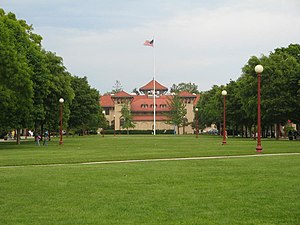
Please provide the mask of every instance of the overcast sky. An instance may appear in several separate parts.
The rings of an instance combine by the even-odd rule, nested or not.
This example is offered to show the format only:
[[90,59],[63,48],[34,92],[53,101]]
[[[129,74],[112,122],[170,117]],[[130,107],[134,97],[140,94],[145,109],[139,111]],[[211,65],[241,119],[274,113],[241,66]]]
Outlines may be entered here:
[[[200,91],[208,90],[215,84],[219,85],[228,83],[230,79],[235,80],[241,75],[241,69],[252,55],[260,56],[266,54],[278,47],[286,47],[291,43],[300,43],[300,0],[106,0],[0,0],[0,7],[7,12],[11,11],[17,15],[18,19],[24,19],[29,24],[33,24],[35,32],[43,37],[43,47],[47,50],[55,52],[64,59],[64,64],[72,75],[81,76],[87,76],[91,86],[99,90],[102,94],[113,89],[116,80],[120,81],[125,91],[130,92],[135,88],[139,88],[152,80],[154,72],[154,54],[155,62],[156,79],[162,84],[169,88],[173,83],[190,82],[197,84]],[[145,39],[151,40],[154,35],[155,48],[143,46]]]

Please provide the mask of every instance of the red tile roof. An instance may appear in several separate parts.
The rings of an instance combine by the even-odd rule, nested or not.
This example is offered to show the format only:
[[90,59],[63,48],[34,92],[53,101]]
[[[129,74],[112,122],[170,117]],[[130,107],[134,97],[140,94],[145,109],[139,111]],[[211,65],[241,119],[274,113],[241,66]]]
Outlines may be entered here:
[[192,94],[187,91],[183,91],[178,94],[180,97],[191,97],[196,98],[196,95],[194,94]]
[[[146,95],[141,95],[137,96],[134,96],[134,98],[131,104],[131,111],[134,112],[153,112],[153,108],[154,100],[153,98],[150,98]],[[169,97],[167,96],[161,96],[155,99],[156,103],[156,112],[165,112],[170,110],[170,108],[168,106]]]
[[124,91],[120,91],[122,92],[119,92],[111,96],[113,98],[125,98],[129,97],[132,98],[132,96],[126,92]]
[[195,101],[194,99],[194,104],[193,104],[195,107],[200,99],[200,94],[197,94],[196,97]]
[[[154,89],[154,80],[151,81],[147,84],[139,89],[141,91],[149,91]],[[159,83],[155,80],[155,89],[158,91],[168,91],[168,88],[167,88]]]
[[[134,116],[133,117],[133,121],[152,121],[154,120],[154,116],[152,115],[136,115]],[[168,119],[167,116],[160,115],[156,115],[156,121],[166,121]]]
[[[127,94],[125,91],[124,93],[120,93],[118,96],[130,97],[133,98],[131,105],[131,110],[134,112],[153,112],[153,108],[151,108],[151,105],[153,105],[153,98],[149,98],[149,96],[145,95],[135,95],[137,96]],[[157,104],[156,111],[159,112],[165,112],[170,110],[168,106],[168,100],[169,102],[171,98],[172,100],[172,95],[163,95],[157,98],[156,99],[156,106]],[[100,97],[100,105],[103,107],[114,107],[114,103],[111,97],[115,97],[117,95],[104,95]],[[192,105],[196,106],[198,101],[200,100],[200,94],[195,95],[183,93],[181,97],[195,97],[194,104]],[[142,105],[148,105],[148,107],[147,108],[143,107],[142,109]],[[166,105],[166,108],[164,108],[160,105]]]
[[100,105],[103,107],[114,107],[114,103],[111,97],[111,95],[104,95],[100,97]]

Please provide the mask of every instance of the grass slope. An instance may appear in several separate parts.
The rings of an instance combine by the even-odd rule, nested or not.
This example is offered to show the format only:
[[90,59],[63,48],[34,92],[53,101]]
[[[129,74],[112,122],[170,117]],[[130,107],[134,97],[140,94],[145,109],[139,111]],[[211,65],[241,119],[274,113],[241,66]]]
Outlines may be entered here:
[[[250,154],[255,153],[255,142],[250,140],[230,139],[227,146],[221,146],[221,137],[202,137],[198,140],[193,137],[144,137],[140,136],[108,137],[103,137],[65,138],[64,145],[60,148],[54,140],[48,147],[36,147],[31,141],[18,146],[0,143],[0,165],[29,165],[24,167],[0,167],[0,224],[14,225],[19,224],[141,224],[156,224],[160,225],[177,224],[206,224],[254,224],[300,224],[300,155],[290,156],[239,158],[204,160],[152,162],[125,164],[45,166],[34,167],[28,164],[43,164],[124,159],[203,156],[218,155]],[[263,141],[264,153],[300,152],[299,143],[284,141]]]

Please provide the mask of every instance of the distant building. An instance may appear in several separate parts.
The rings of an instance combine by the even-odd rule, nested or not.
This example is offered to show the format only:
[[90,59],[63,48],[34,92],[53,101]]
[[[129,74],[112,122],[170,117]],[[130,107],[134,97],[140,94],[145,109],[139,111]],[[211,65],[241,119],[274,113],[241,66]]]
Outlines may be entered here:
[[[100,104],[105,111],[105,116],[108,121],[110,126],[114,127],[117,130],[122,130],[122,125],[121,110],[126,101],[129,103],[131,112],[133,116],[133,122],[134,120],[136,130],[153,130],[154,124],[154,98],[153,94],[154,86],[154,79],[147,84],[139,89],[141,96],[134,93],[129,94],[124,91],[114,94],[101,96],[100,100]],[[156,104],[156,130],[174,130],[174,125],[166,123],[168,119],[166,115],[170,110],[168,103],[173,96],[172,94],[166,94],[168,89],[156,81],[155,80]],[[190,134],[194,132],[192,125],[195,116],[194,112],[194,108],[200,97],[200,95],[193,94],[185,91],[178,94],[180,95],[186,106],[187,112],[185,117],[187,126],[180,128],[180,134],[185,133]]]

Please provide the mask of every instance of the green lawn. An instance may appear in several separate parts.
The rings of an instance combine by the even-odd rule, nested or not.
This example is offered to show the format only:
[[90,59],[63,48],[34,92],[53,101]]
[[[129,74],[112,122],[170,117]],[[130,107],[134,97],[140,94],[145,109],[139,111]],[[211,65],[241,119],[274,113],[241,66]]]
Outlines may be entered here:
[[[129,136],[107,137],[92,136],[88,137],[64,138],[64,146],[58,146],[58,140],[54,139],[47,147],[35,146],[33,142],[25,142],[19,145],[0,142],[0,224],[121,224],[209,224],[254,224],[300,224],[300,155],[280,156],[181,161],[147,162],[112,164],[103,164],[89,165],[73,164],[57,166],[46,165],[54,163],[74,163],[78,162],[180,157],[255,154],[256,141],[230,138],[227,145],[221,146],[222,137],[201,136],[197,139],[192,136]],[[263,140],[263,154],[273,153],[300,152],[300,141],[275,141]],[[34,164],[45,164],[46,166],[31,166]],[[20,167],[12,167],[8,165],[24,165]]]

